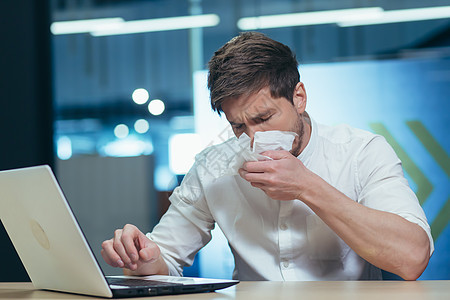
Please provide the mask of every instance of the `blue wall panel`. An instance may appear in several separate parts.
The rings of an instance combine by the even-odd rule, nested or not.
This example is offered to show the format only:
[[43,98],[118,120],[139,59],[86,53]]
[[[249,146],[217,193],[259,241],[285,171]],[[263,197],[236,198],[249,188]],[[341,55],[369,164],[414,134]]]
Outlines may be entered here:
[[450,183],[449,179],[450,163],[448,154],[450,150],[449,130],[450,126],[450,56],[433,56],[391,60],[348,62],[304,65],[299,68],[308,94],[308,102],[307,111],[319,122],[327,124],[347,123],[353,126],[383,134],[392,145],[403,162],[406,177],[421,202],[431,226],[436,248],[428,267],[420,279],[450,279],[450,226],[448,226],[450,217]]

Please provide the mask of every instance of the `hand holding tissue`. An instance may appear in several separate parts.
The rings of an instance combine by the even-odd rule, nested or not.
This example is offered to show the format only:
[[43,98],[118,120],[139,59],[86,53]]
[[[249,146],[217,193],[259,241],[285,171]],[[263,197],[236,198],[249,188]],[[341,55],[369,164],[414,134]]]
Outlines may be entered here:
[[251,140],[249,136],[244,133],[237,139],[239,152],[230,160],[228,171],[225,175],[238,175],[239,168],[247,161],[273,160],[271,158],[260,154],[269,150],[283,150],[290,151],[292,147],[295,138],[297,134],[293,132],[283,131],[258,131],[260,132],[255,132],[253,144],[251,146]]

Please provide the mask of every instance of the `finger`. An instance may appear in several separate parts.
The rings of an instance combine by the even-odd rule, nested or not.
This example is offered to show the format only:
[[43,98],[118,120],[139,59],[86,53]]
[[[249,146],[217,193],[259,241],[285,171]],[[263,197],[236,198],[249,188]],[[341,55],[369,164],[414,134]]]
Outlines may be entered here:
[[245,175],[248,173],[244,168],[240,168],[238,171],[239,175],[244,179],[245,179]]
[[106,263],[114,267],[124,267],[124,263],[120,257],[113,248],[113,243],[112,239],[110,240],[105,241],[102,243],[102,247],[101,254]]
[[122,241],[123,230],[116,230],[114,234],[113,243],[113,248],[115,252],[119,255],[121,260],[122,260],[123,264],[128,265],[131,263],[131,260],[126,251]]
[[262,183],[255,182],[251,182],[251,185],[254,187],[262,189],[264,192],[264,188],[266,186]]
[[241,168],[241,169],[238,170],[240,176],[245,180],[251,183],[258,181],[263,181],[265,177],[264,174],[264,173],[257,172],[253,173],[248,172]]
[[143,234],[136,227],[132,225],[125,225],[125,226],[122,233],[121,240],[128,257],[129,257],[132,263],[136,263],[139,259],[139,256],[138,251],[141,249],[137,249],[137,246],[140,247],[139,242],[139,234]]
[[261,155],[267,156],[275,160],[284,159],[293,157],[293,156],[289,151],[281,150],[267,150],[269,151],[262,152]]
[[274,161],[272,160],[269,160],[265,161],[250,161],[243,164],[242,169],[249,173],[262,173],[270,171],[272,169]]
[[[101,254],[105,262],[110,265],[115,266],[115,261],[117,261],[120,257],[116,254],[111,255],[111,256],[107,254],[107,251],[104,249],[108,247],[106,243],[111,241],[107,240],[109,241],[104,241],[102,244]],[[114,261],[114,258],[112,256],[116,256]]]
[[111,259],[107,256],[104,249],[101,249],[101,254],[103,258],[106,263],[112,266],[115,266],[112,264],[114,264]]
[[260,187],[253,184],[261,184],[263,185],[268,183],[268,174],[266,173],[249,173],[249,172],[245,174],[243,178],[252,184],[252,186],[258,187]]
[[160,254],[160,250],[156,243],[155,243],[149,239],[143,234],[140,237],[140,242],[143,246],[139,251],[139,256],[142,261],[147,262],[154,262],[159,258]]

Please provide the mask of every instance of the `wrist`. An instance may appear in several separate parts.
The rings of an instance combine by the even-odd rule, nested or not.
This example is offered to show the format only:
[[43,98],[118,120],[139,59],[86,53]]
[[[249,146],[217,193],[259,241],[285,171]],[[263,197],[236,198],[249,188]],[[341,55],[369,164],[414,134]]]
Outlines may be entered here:
[[299,198],[296,198],[303,202],[311,208],[319,206],[321,199],[327,199],[327,189],[330,185],[319,176],[313,172],[309,171],[310,175],[306,176],[307,180],[303,181],[300,188]]
[[156,260],[152,261],[145,262],[141,262],[137,269],[133,271],[134,270],[127,269],[123,269],[124,275],[135,276],[156,275],[169,275],[169,272],[168,267],[164,259],[160,254],[159,256]]

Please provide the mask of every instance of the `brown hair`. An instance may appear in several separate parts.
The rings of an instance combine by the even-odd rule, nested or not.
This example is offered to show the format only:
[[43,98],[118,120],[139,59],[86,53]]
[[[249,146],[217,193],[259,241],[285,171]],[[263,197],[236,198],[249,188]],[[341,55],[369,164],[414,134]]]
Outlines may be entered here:
[[222,103],[227,100],[237,98],[243,95],[250,95],[257,92],[263,88],[268,86],[270,89],[271,96],[276,98],[283,97],[293,102],[293,93],[296,85],[300,80],[300,76],[298,70],[298,64],[295,55],[288,46],[273,40],[261,33],[253,32],[245,32],[234,38],[217,50],[209,62],[208,87],[210,91],[211,105],[213,110],[222,113]]

